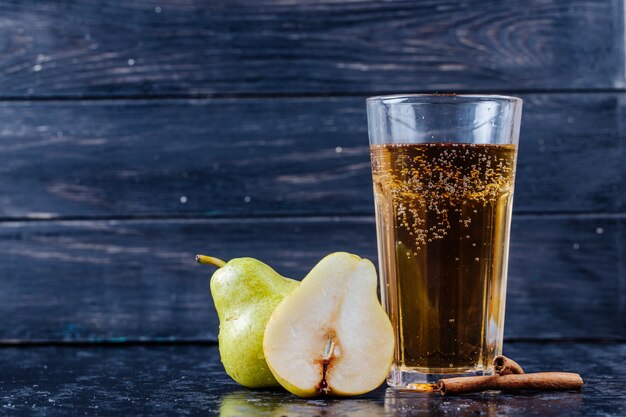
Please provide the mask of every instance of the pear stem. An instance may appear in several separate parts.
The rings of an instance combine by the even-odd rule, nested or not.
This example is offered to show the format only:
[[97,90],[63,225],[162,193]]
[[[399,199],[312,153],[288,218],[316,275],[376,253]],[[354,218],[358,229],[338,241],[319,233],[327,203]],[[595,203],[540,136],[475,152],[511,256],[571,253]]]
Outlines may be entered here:
[[196,261],[201,264],[212,265],[217,267],[220,268],[227,264],[226,263],[226,262],[218,258],[213,257],[205,255],[198,254],[197,256],[196,254]]

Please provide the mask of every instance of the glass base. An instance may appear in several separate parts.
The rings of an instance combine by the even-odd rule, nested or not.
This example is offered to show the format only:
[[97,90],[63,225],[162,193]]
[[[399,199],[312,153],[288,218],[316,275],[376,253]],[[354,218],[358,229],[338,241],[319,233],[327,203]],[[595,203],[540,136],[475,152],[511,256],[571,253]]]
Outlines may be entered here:
[[393,366],[387,379],[387,385],[395,389],[423,392],[432,392],[436,389],[437,382],[441,379],[458,377],[477,376],[494,375],[493,369],[483,369],[479,368],[464,370],[453,370],[452,372],[438,373],[430,373],[425,370],[417,370],[413,368],[401,368]]

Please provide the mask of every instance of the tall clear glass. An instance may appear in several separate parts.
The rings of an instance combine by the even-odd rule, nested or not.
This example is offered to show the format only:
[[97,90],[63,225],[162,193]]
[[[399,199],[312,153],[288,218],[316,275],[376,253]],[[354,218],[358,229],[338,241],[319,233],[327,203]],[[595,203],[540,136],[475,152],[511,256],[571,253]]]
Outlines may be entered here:
[[382,302],[394,326],[396,339],[395,359],[388,380],[390,386],[405,389],[424,390],[443,377],[493,374],[492,360],[502,351],[510,224],[522,100],[515,97],[488,95],[399,95],[367,98],[367,110],[375,201]]

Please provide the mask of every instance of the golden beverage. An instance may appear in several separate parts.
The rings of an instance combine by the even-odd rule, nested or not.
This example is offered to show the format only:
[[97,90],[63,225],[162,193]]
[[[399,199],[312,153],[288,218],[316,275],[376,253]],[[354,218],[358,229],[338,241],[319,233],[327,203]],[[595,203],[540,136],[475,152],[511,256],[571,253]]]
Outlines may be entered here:
[[501,352],[504,319],[509,226],[511,214],[516,154],[516,145],[445,143],[371,145],[371,154],[377,221],[377,230],[381,276],[381,298],[396,331],[396,347],[394,369],[399,371],[408,370],[436,374],[444,373],[490,372],[493,358]]

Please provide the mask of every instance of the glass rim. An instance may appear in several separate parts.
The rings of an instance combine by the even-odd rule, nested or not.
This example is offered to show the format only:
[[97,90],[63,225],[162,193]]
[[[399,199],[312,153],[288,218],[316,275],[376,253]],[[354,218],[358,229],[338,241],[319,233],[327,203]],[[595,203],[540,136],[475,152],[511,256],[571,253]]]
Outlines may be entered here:
[[367,104],[379,103],[391,105],[410,104],[451,104],[452,102],[465,103],[470,103],[490,101],[513,103],[518,104],[524,102],[521,98],[513,96],[494,94],[466,94],[444,93],[417,93],[413,94],[403,94],[383,95],[373,96],[366,99]]

